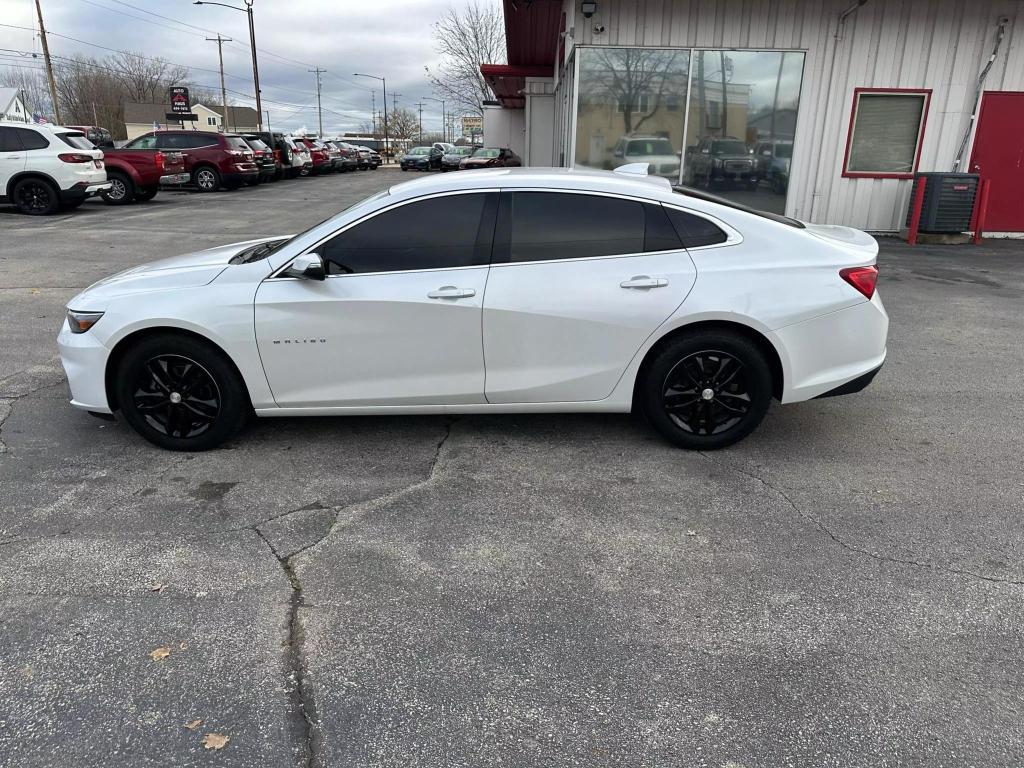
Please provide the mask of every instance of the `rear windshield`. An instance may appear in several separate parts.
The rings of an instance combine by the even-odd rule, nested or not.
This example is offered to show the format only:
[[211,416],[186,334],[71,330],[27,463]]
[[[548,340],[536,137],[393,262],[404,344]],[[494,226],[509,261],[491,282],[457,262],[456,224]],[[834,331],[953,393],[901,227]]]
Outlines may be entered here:
[[227,136],[225,138],[230,148],[249,151],[251,148],[243,138],[234,136]]
[[805,225],[797,220],[777,214],[757,209],[714,195],[688,187],[679,185],[673,187],[674,192],[689,197],[710,202],[764,218],[799,229],[804,229]]
[[264,151],[269,149],[269,146],[259,139],[247,139],[248,144],[254,149],[257,150]]
[[91,150],[95,148],[94,144],[81,133],[58,133],[57,136],[66,144],[76,149]]

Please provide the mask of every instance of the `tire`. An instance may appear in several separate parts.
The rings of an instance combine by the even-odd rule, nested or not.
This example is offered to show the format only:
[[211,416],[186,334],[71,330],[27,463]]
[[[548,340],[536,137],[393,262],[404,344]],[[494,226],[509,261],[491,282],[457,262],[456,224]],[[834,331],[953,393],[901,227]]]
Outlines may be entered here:
[[772,376],[768,363],[756,345],[744,336],[727,331],[705,330],[673,339],[657,355],[646,368],[639,395],[646,419],[669,441],[682,448],[694,450],[717,450],[737,443],[753,431],[763,420],[772,399]]
[[15,204],[20,212],[29,215],[50,215],[57,211],[60,203],[57,189],[50,182],[40,178],[31,177],[17,181],[12,190],[11,201]]
[[217,169],[210,166],[202,166],[193,170],[192,177],[192,182],[200,193],[208,193],[218,191],[222,185],[221,175]]
[[145,338],[126,352],[119,362],[116,373],[116,397],[123,417],[145,439],[162,448],[179,451],[204,451],[218,446],[235,436],[244,425],[252,409],[244,382],[226,356],[207,341],[179,334],[161,334]]
[[136,193],[134,182],[126,174],[108,171],[108,180],[112,185],[110,190],[102,192],[101,196],[105,203],[112,205],[123,205],[128,204],[134,201]]
[[157,195],[159,190],[158,187],[146,187],[138,190],[135,194],[135,202],[147,202],[153,199]]

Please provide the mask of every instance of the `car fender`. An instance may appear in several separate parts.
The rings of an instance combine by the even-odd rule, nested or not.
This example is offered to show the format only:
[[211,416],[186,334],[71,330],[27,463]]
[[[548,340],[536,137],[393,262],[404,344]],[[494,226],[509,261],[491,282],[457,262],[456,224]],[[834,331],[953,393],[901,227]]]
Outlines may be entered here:
[[14,187],[18,181],[27,178],[43,178],[53,185],[59,191],[64,191],[61,185],[49,174],[42,171],[27,169],[17,173],[9,180],[5,193],[8,198],[11,197]]

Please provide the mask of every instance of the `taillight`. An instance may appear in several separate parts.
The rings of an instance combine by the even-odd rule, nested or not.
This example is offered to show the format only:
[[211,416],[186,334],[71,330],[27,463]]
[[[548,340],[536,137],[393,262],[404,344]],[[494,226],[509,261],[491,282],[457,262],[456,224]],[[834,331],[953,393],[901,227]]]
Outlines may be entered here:
[[872,265],[870,266],[847,268],[841,270],[839,274],[845,281],[870,300],[874,295],[878,274],[878,270],[876,266]]
[[75,153],[63,153],[58,155],[58,158],[65,163],[93,163],[94,158],[90,155]]
[[162,173],[165,167],[165,157],[163,153],[158,150],[155,154],[155,163],[158,171]]

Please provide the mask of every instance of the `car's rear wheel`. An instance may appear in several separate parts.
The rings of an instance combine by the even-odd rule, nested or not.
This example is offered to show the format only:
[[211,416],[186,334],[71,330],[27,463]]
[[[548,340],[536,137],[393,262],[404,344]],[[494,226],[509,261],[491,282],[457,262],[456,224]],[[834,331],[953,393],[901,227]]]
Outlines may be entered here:
[[216,192],[220,187],[222,183],[220,173],[214,168],[207,166],[203,166],[193,171],[192,177],[192,181],[200,193]]
[[114,171],[108,171],[108,180],[112,186],[108,189],[100,194],[105,203],[113,205],[124,205],[132,202],[135,194],[135,189],[132,180],[126,175],[122,173]]
[[149,442],[169,450],[200,451],[216,447],[234,436],[244,424],[251,408],[244,382],[227,358],[209,343],[184,335],[163,334],[143,339],[122,357],[116,372],[116,398],[125,420]]
[[764,418],[772,397],[772,374],[764,356],[754,343],[745,337],[728,331],[707,330],[675,338],[660,351],[647,368],[640,395],[646,416],[653,426],[668,439],[680,447],[696,450],[715,450],[735,444],[753,431]]
[[59,198],[57,190],[52,184],[42,178],[27,178],[16,183],[12,191],[11,200],[22,213],[30,215],[48,215],[57,211],[59,206]]

